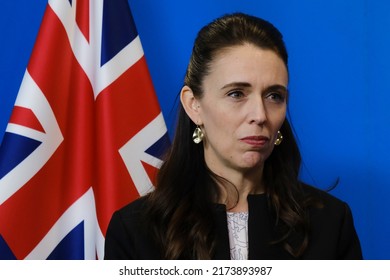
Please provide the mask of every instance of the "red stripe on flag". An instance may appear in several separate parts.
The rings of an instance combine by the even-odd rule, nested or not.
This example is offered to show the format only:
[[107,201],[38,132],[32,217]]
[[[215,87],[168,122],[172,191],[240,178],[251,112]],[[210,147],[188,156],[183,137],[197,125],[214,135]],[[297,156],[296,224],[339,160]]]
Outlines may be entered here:
[[41,132],[45,132],[41,124],[31,109],[18,106],[14,106],[12,114],[9,123],[11,123],[24,126]]
[[156,183],[157,174],[159,169],[155,168],[157,167],[152,166],[145,162],[142,162],[142,164],[149,177],[149,178],[155,187]]
[[84,35],[88,42],[89,42],[89,34],[90,30],[89,25],[89,0],[79,0],[75,3],[77,3],[76,10],[76,21],[81,31]]

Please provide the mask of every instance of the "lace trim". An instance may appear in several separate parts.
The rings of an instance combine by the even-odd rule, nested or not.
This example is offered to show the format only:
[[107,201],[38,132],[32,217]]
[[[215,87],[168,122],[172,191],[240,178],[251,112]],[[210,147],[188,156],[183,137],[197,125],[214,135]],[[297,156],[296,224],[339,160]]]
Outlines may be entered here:
[[248,212],[227,212],[228,231],[229,235],[230,251],[230,255],[232,260],[248,260],[248,218],[249,216]]

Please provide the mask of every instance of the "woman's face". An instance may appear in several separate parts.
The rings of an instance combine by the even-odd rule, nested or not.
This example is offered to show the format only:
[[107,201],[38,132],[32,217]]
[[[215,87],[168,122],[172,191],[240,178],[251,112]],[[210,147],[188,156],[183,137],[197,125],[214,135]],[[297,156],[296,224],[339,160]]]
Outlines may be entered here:
[[278,131],[283,124],[286,114],[286,110],[288,75],[284,62],[271,50],[264,50],[250,44],[241,45],[222,50],[215,58],[210,67],[210,72],[203,81],[204,95],[198,101],[198,121],[205,135],[204,143],[205,159],[209,168],[218,174],[224,174],[231,169],[243,171],[254,168],[261,167],[273,150]]

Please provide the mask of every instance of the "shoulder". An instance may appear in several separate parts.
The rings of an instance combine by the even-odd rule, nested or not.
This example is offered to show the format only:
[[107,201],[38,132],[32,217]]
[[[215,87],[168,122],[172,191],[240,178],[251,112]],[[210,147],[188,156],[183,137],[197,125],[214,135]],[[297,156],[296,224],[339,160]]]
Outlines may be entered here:
[[146,197],[141,197],[131,202],[114,212],[111,218],[107,231],[108,236],[113,233],[121,232],[127,234],[125,235],[130,236],[134,234],[135,230],[142,230],[142,222],[144,219],[144,215],[146,207]]
[[309,185],[304,185],[304,192],[307,198],[310,202],[308,206],[308,212],[313,230],[317,228],[318,230],[324,232],[328,231],[338,232],[334,229],[344,230],[342,229],[353,227],[353,219],[351,210],[348,204],[344,201],[331,194],[328,192]]
[[344,212],[346,207],[349,208],[349,207],[346,202],[329,193],[330,192],[315,187],[304,183],[302,185],[303,187],[303,191],[306,197],[313,199],[319,206],[314,208],[324,209],[322,210],[331,211],[339,211]]
[[137,218],[142,215],[145,211],[147,207],[147,196],[143,196],[129,203],[118,210],[114,213],[114,215],[119,216],[123,219],[127,219],[131,218],[132,219]]
[[317,203],[309,207],[308,212],[310,221],[311,235],[311,240],[309,248],[305,258],[314,259],[361,259],[362,257],[360,242],[355,229],[352,213],[348,204],[344,201],[325,191],[305,184],[303,188],[305,194]]
[[106,233],[105,244],[105,259],[156,259],[160,258],[160,252],[156,246],[145,223],[146,218],[145,214],[147,203],[147,197],[141,197],[114,212],[112,216]]

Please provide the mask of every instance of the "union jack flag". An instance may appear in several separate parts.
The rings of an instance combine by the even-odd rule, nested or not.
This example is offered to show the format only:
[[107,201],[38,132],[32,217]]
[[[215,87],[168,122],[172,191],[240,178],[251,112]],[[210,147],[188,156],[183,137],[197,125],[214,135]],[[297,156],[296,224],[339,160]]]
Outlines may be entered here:
[[127,0],[49,0],[36,41],[0,149],[0,259],[103,259],[105,232],[112,214],[117,209],[153,189],[153,177],[161,163],[161,154],[169,143],[167,130],[149,74],[141,44]]

